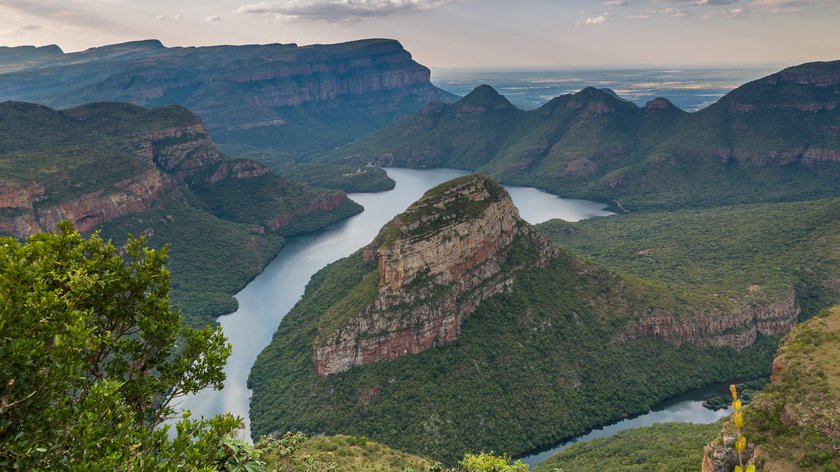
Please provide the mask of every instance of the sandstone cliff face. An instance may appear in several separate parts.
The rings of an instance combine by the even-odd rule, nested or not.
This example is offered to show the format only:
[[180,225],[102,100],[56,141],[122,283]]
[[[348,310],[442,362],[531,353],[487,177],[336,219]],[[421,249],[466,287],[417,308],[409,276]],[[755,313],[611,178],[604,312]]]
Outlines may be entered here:
[[544,264],[558,251],[518,217],[518,211],[500,185],[485,177],[471,176],[455,181],[451,186],[436,194],[429,193],[386,226],[376,241],[364,251],[363,258],[378,261],[375,295],[360,313],[354,315],[339,329],[332,332],[320,332],[314,343],[314,363],[317,374],[323,376],[347,370],[354,366],[394,359],[403,355],[414,354],[457,339],[464,318],[472,313],[483,299],[511,289],[517,269],[501,271],[511,244],[519,242],[539,248],[539,264]]
[[21,209],[21,214],[12,217],[0,218],[0,232],[23,238],[40,231],[54,231],[58,223],[64,220],[70,220],[78,231],[87,232],[108,221],[121,216],[148,210],[164,189],[176,187],[174,181],[163,174],[155,167],[136,177],[115,183],[110,189],[101,189],[53,204],[43,205],[35,198],[13,202],[4,208],[12,207]]
[[165,129],[148,133],[144,133],[133,136],[130,139],[137,148],[136,153],[164,170],[183,178],[189,178],[205,167],[221,162],[222,158],[206,129],[203,122],[182,127]]
[[730,311],[714,310],[693,314],[682,319],[678,318],[671,313],[657,312],[628,326],[624,332],[623,339],[630,339],[642,336],[650,336],[664,338],[673,344],[680,345],[687,343],[710,347],[731,347],[739,351],[752,345],[756,340],[758,334],[773,336],[783,335],[795,326],[801,310],[796,299],[795,289],[791,286],[784,294],[771,301],[740,301],[736,307]]

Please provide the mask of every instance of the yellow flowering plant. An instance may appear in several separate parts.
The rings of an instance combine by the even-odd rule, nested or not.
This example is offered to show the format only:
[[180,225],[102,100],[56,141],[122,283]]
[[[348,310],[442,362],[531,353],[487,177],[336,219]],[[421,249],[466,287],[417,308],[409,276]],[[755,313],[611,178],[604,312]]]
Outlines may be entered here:
[[737,436],[735,447],[738,454],[739,465],[734,468],[734,472],[755,472],[755,465],[749,465],[744,469],[743,453],[746,448],[747,442],[746,438],[742,433],[743,421],[743,416],[741,411],[742,405],[741,401],[738,397],[737,390],[735,385],[730,385],[730,390],[733,399],[732,406],[734,411],[733,418],[733,422],[736,428]]

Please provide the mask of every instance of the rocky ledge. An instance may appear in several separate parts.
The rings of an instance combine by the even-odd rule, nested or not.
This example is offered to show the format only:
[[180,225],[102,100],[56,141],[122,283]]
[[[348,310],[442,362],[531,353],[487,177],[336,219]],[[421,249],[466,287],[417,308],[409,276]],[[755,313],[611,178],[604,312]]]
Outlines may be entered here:
[[[512,247],[521,244],[537,250],[537,265],[543,265],[559,251],[520,218],[518,211],[506,191],[489,177],[472,175],[446,183],[427,192],[424,197],[384,227],[377,238],[360,255],[369,263],[377,262],[377,269],[343,300],[328,310],[323,319],[313,346],[315,371],[322,377],[360,365],[391,360],[407,354],[415,354],[457,339],[464,318],[473,313],[482,300],[511,289],[516,274],[522,267],[512,266],[507,258]],[[363,297],[355,313],[344,308],[351,297]]]
[[687,343],[707,347],[730,347],[739,351],[752,345],[756,340],[758,334],[773,336],[782,336],[795,326],[801,310],[797,301],[795,288],[791,286],[774,297],[763,296],[761,287],[750,287],[754,290],[744,298],[733,302],[733,307],[728,310],[720,308],[697,312],[698,309],[690,309],[686,315],[681,317],[669,312],[657,312],[630,325],[625,329],[622,340],[631,339],[643,336],[650,336],[664,338],[673,344],[680,345]]

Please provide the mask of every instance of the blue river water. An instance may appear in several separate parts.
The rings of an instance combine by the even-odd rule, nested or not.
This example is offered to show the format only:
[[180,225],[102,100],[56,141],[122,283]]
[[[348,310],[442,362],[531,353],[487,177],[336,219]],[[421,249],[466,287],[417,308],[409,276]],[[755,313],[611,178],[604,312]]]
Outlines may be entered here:
[[[318,232],[290,238],[284,248],[265,270],[236,295],[239,305],[238,311],[218,318],[223,330],[234,348],[225,369],[227,376],[223,389],[219,391],[206,390],[185,399],[179,406],[203,417],[230,412],[243,418],[249,427],[248,411],[251,393],[247,386],[249,372],[257,356],[268,344],[281,320],[301,297],[306,284],[314,273],[333,261],[347,256],[372,241],[382,226],[422,196],[425,191],[441,183],[468,173],[464,171],[448,169],[418,170],[390,168],[386,172],[396,183],[395,189],[386,192],[349,194],[351,198],[366,208],[362,213],[332,225]],[[563,199],[533,188],[521,187],[506,187],[523,218],[530,223],[539,223],[555,217],[570,221],[612,214],[602,204],[584,200]],[[246,428],[245,436],[250,437],[250,431]]]

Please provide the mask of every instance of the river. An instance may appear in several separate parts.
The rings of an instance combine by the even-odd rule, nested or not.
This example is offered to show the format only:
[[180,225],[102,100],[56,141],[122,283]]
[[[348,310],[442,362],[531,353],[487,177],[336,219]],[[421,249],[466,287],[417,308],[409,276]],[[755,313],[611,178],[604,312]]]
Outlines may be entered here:
[[586,434],[569,439],[549,448],[533,452],[518,458],[532,468],[562,450],[567,448],[576,443],[598,438],[608,437],[625,430],[665,422],[680,422],[706,424],[714,422],[721,418],[732,414],[731,407],[716,411],[709,410],[702,406],[704,400],[719,396],[729,396],[729,382],[712,384],[702,388],[692,390],[654,406],[649,412],[627,418],[593,430]]
[[[221,391],[206,390],[183,400],[179,407],[191,410],[195,416],[209,416],[229,412],[244,418],[246,427],[244,437],[250,438],[249,404],[251,393],[247,386],[249,372],[257,356],[268,344],[281,320],[301,297],[307,283],[313,274],[331,262],[349,255],[372,240],[383,225],[422,196],[425,191],[441,183],[468,173],[451,169],[436,169],[420,170],[389,168],[385,170],[396,183],[394,190],[377,193],[355,193],[348,196],[364,207],[365,211],[314,233],[289,238],[285,247],[266,269],[236,295],[239,305],[238,311],[218,318],[220,325],[234,348],[226,366],[227,379]],[[727,412],[712,412],[701,407],[702,399],[714,396],[708,388],[675,398],[656,407],[651,412],[607,426],[548,450],[532,454],[522,459],[529,464],[535,464],[574,442],[609,435],[624,429],[666,421],[712,422]],[[563,199],[533,188],[506,186],[523,219],[533,224],[556,218],[572,221],[611,214],[603,204],[584,200]],[[717,386],[714,393],[724,387]]]
[[[410,169],[390,168],[385,170],[396,183],[394,190],[377,193],[355,193],[348,196],[366,208],[363,212],[314,233],[289,238],[285,247],[266,269],[236,295],[239,305],[238,311],[219,318],[219,323],[234,348],[225,368],[227,378],[221,391],[206,390],[183,400],[179,407],[193,411],[193,415],[207,417],[226,412],[230,412],[245,419],[246,428],[245,437],[250,437],[249,402],[251,393],[247,386],[249,372],[257,356],[269,343],[280,321],[301,297],[311,276],[329,263],[349,255],[372,240],[382,226],[422,196],[425,191],[443,182],[468,174],[464,171],[449,169],[414,170]],[[598,216],[610,215],[604,205],[592,201],[565,199],[528,187],[506,187],[524,220],[534,224],[557,218],[572,221]]]

